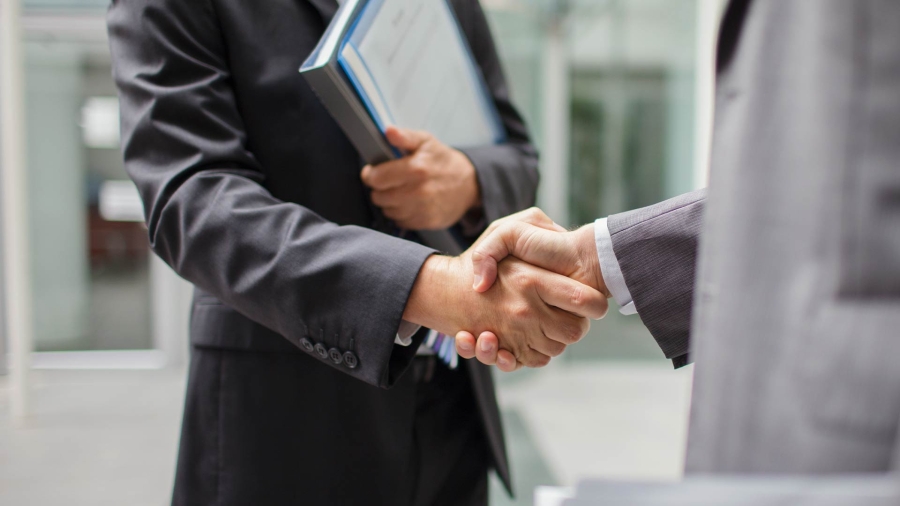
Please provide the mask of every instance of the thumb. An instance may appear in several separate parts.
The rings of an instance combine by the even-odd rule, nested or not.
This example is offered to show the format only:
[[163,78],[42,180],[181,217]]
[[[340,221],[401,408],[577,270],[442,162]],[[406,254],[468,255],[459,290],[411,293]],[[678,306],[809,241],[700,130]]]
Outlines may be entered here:
[[578,269],[574,245],[570,242],[569,234],[548,230],[519,222],[511,222],[501,226],[474,247],[471,254],[474,276],[473,288],[478,292],[487,291],[496,279],[498,263],[511,254],[523,261],[558,274],[569,276]]
[[416,151],[426,142],[431,139],[431,135],[426,132],[419,131],[400,128],[395,126],[391,126],[386,129],[385,135],[390,144],[399,149],[410,153]]
[[476,292],[482,293],[488,290],[496,280],[497,275],[498,263],[510,255],[519,256],[516,245],[522,237],[528,234],[530,225],[520,222],[506,222],[481,238],[472,249],[471,259],[474,277],[473,288]]

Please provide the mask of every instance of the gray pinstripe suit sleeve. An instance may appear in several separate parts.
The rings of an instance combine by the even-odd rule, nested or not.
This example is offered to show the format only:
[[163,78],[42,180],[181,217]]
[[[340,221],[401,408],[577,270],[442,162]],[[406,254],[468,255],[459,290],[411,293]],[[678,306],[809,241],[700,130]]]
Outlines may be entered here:
[[688,360],[690,326],[696,261],[706,194],[705,189],[682,195],[649,207],[610,216],[607,221],[614,252],[638,313],[666,356],[678,366],[686,364]]

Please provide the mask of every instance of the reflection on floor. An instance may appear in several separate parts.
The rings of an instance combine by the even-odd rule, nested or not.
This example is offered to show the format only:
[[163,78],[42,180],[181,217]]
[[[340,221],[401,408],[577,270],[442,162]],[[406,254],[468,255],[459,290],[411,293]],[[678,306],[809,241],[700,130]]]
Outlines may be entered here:
[[[160,506],[168,504],[173,476],[184,387],[184,371],[35,371],[34,414],[22,427],[12,427],[8,417],[8,394],[4,377],[0,379],[0,505]],[[511,502],[494,479],[491,492],[492,505],[530,505],[536,485],[569,485],[586,476],[604,476],[614,478],[676,478],[680,473],[691,371],[673,371],[667,363],[580,362],[552,366],[546,370],[501,377],[500,398],[504,413],[517,498]]]
[[596,477],[632,480],[675,480],[681,475],[687,424],[692,368],[676,371],[666,362],[601,362],[552,365],[545,370],[531,372],[516,379],[500,380],[500,402],[504,410],[517,499],[510,502],[497,482],[492,484],[492,505],[531,505],[534,488],[541,485],[573,486],[581,479]]
[[45,506],[56,505],[79,506],[161,506],[169,503],[170,498],[184,389],[184,371],[34,371],[33,376],[32,416],[20,427],[12,427],[8,414],[8,394],[5,378],[0,378],[0,504],[14,506]]

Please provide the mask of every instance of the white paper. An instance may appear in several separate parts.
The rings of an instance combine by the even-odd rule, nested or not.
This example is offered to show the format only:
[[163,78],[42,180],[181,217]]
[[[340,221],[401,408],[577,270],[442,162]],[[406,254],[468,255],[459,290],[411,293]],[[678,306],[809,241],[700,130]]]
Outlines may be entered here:
[[453,15],[445,0],[387,0],[381,6],[377,16],[355,49],[380,93],[378,97],[369,97],[388,111],[383,120],[404,128],[427,131],[446,144],[459,148],[472,147],[494,144],[500,136],[493,110],[485,101],[483,83],[472,62]]

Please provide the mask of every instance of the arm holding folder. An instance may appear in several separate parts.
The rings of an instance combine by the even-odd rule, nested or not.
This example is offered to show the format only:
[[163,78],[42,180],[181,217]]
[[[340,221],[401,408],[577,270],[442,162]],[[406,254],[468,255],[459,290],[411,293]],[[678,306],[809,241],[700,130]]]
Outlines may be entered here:
[[[492,220],[533,205],[537,180],[537,157],[521,118],[512,106],[484,13],[473,0],[431,0],[426,2],[407,0],[346,0],[317,47],[300,70],[364,159],[373,168],[363,171],[363,181],[375,191],[373,199],[399,226],[415,230],[440,230],[455,224],[469,211]],[[388,139],[387,133],[390,126],[402,127]]]

